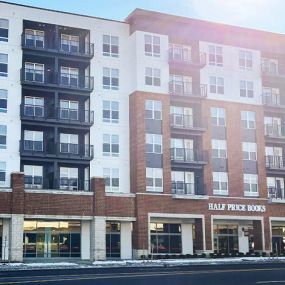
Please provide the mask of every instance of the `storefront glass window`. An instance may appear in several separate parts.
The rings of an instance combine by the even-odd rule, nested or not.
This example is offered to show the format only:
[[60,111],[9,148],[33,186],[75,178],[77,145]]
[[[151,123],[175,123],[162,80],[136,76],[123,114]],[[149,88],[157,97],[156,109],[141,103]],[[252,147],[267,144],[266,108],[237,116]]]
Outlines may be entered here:
[[116,222],[107,222],[106,225],[106,257],[109,258],[120,258],[121,253],[120,255],[121,247],[120,245],[121,241],[121,236],[120,223]]

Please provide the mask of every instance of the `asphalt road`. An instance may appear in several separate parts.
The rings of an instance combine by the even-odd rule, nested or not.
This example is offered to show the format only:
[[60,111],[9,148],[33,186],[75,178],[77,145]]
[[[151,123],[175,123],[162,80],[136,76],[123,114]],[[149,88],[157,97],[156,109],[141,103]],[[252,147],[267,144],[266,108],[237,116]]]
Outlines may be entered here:
[[225,285],[252,285],[285,284],[285,263],[267,264],[253,265],[249,264],[237,265],[197,266],[177,267],[153,268],[140,268],[106,269],[46,270],[22,271],[0,272],[0,285],[5,284],[30,284],[37,285],[41,284],[54,285],[68,285],[66,284],[75,285],[136,285]]

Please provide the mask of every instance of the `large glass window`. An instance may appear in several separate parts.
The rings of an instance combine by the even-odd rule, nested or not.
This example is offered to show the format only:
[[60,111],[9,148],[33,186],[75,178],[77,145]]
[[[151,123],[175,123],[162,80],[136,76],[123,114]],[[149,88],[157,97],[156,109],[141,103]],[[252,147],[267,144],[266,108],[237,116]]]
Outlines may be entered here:
[[238,240],[238,226],[236,225],[220,225],[214,224],[213,226],[214,240],[214,250],[220,253],[226,253],[224,254],[237,252],[239,251]]
[[104,67],[103,70],[103,89],[114,90],[119,90],[119,69],[108,68]]
[[145,46],[145,55],[149,56],[160,57],[160,37],[156,36],[152,36],[152,35],[147,34],[144,36]]
[[45,38],[44,31],[28,29],[26,29],[25,32],[25,43],[28,47],[29,46],[40,48],[43,48],[44,46],[44,40]]
[[106,222],[106,257],[109,258],[120,258],[121,254],[121,226],[119,222]]
[[119,37],[115,36],[107,35],[103,35],[103,55],[105,56],[118,57],[119,55]]
[[146,119],[150,119],[161,120],[162,118],[162,105],[161,101],[150,100],[146,100],[145,103],[145,115]]
[[103,134],[103,156],[109,156],[118,157],[119,155],[119,135],[117,135]]
[[3,89],[0,89],[0,114],[1,112],[3,113],[7,113],[7,105],[8,95],[8,91]]
[[43,117],[44,115],[44,98],[38,97],[25,96],[24,101],[25,102],[24,107],[24,115],[26,116],[39,117]]
[[70,52],[79,52],[79,37],[77,36],[71,35],[61,34],[61,48],[63,51]]
[[60,189],[65,190],[78,190],[78,168],[74,168],[60,167]]
[[106,192],[118,192],[119,190],[120,182],[119,173],[119,169],[115,168],[103,168],[103,176],[105,180],[105,188]]
[[103,103],[103,122],[112,123],[118,123],[119,121],[119,102],[115,101],[110,101],[104,100]]
[[24,220],[23,248],[24,258],[51,258],[55,257],[70,258],[81,257],[81,225],[79,221],[46,221],[42,220],[34,221]]
[[77,87],[79,83],[79,69],[77,68],[65,67],[61,66],[61,84],[67,86],[73,86]]
[[146,168],[146,191],[157,192],[163,192],[163,169],[161,168]]
[[33,131],[25,130],[24,133],[24,150],[35,151],[43,151],[43,132],[39,131]]
[[77,101],[64,100],[60,100],[60,118],[66,120],[78,120],[79,118],[79,102]]
[[161,223],[152,222],[150,225],[151,248],[151,253],[156,254],[182,253],[182,245],[181,228],[181,224],[177,224]]
[[0,53],[0,77],[7,77],[8,75],[8,54],[6,54]]
[[0,149],[6,149],[7,139],[7,126],[5,125],[0,125]]
[[4,185],[6,180],[6,162],[4,161],[0,161],[0,186]]
[[45,64],[25,62],[25,80],[27,81],[38,82],[43,83],[44,81],[44,65]]
[[9,21],[6,19],[2,19],[1,17],[0,22],[0,41],[8,42],[9,25]]
[[69,134],[61,133],[60,136],[60,151],[61,153],[65,153],[78,154],[79,152],[79,143],[78,145],[79,138],[78,134]]
[[43,168],[42,166],[30,165],[24,165],[24,174],[25,174],[24,178],[25,188],[41,189],[43,186]]

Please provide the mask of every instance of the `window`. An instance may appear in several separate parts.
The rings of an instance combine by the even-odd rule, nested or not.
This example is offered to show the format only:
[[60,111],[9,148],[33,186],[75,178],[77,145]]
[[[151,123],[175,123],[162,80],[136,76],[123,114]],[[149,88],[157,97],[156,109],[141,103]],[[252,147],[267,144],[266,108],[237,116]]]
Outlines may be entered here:
[[247,81],[241,80],[240,83],[240,96],[243,97],[253,98],[254,97],[253,82],[251,81]]
[[78,120],[79,118],[79,102],[77,101],[64,100],[60,100],[60,119],[69,120]]
[[106,192],[118,192],[119,190],[119,169],[115,168],[104,168],[103,171],[103,176],[105,180],[105,188]]
[[169,78],[170,76],[169,90],[171,94],[180,95],[186,95],[184,96],[190,95],[193,93],[192,90],[192,77],[190,76],[184,76],[180,75],[170,74]]
[[171,159],[174,160],[180,160],[189,162],[192,161],[199,159],[198,156],[200,155],[195,155],[194,157],[194,152],[193,147],[194,149],[194,143],[192,139],[185,139],[175,138],[171,138]]
[[43,168],[42,166],[28,165],[24,165],[24,172],[25,176],[24,178],[25,188],[41,189],[43,186]]
[[44,82],[44,64],[34,63],[26,62],[25,65],[25,80],[27,81]]
[[224,108],[212,107],[211,108],[211,119],[212,125],[217,126],[225,126],[226,124],[226,117],[225,110]]
[[109,258],[120,258],[121,256],[121,224],[118,222],[106,222],[106,257]]
[[263,87],[263,104],[270,105],[278,105],[282,104],[283,106],[283,102],[281,103],[281,99],[280,90],[279,88],[267,87]]
[[114,135],[104,134],[103,137],[103,156],[109,156],[118,157],[119,155],[119,137],[118,135]]
[[5,125],[0,125],[0,149],[6,149],[7,139],[7,126]]
[[266,163],[266,167],[284,168],[283,157],[283,151],[282,147],[272,146],[267,146],[265,147]]
[[170,106],[171,123],[173,126],[185,128],[189,128],[193,127],[193,109],[191,108],[182,107],[174,106]]
[[155,86],[159,86],[161,85],[161,81],[160,76],[161,76],[160,71],[160,69],[146,67],[145,70],[145,84],[148,85]]
[[155,254],[167,254],[182,253],[182,237],[181,224],[172,224],[152,222],[151,224],[150,222],[150,234],[152,253]]
[[228,195],[228,173],[226,172],[213,172],[213,194],[216,195]]
[[24,109],[24,115],[27,116],[40,117],[44,117],[44,98],[36,97],[25,96],[24,101],[25,102]]
[[115,101],[105,101],[104,99],[103,104],[103,122],[112,123],[118,123],[119,121],[119,102]]
[[6,178],[6,162],[2,161],[0,161],[0,186],[5,184]]
[[103,35],[103,55],[105,56],[118,57],[119,55],[119,39],[117,36]]
[[145,35],[144,37],[145,43],[145,55],[149,56],[160,57],[160,37],[156,36],[149,35]]
[[253,58],[252,53],[251,51],[241,50],[239,52],[239,67],[243,69],[252,69],[253,63],[252,56]]
[[223,48],[221,46],[209,45],[209,65],[219,66],[223,66]]
[[220,140],[212,139],[212,157],[215,158],[227,158],[227,144],[226,140]]
[[265,73],[273,75],[278,75],[279,71],[278,65],[278,61],[277,59],[263,58],[262,61],[262,71]]
[[61,72],[60,76],[61,80],[61,84],[67,86],[73,86],[77,87],[79,83],[79,69],[77,68],[65,67],[61,66]]
[[224,94],[224,79],[222,77],[218,77],[212,76],[210,78],[210,93],[223,94]]
[[104,67],[103,70],[103,89],[115,90],[119,90],[119,71],[118,69],[108,68]]
[[146,134],[146,152],[149,153],[161,154],[162,152],[162,135],[154,134]]
[[0,77],[7,77],[8,75],[8,55],[6,54],[0,53]]
[[255,129],[256,127],[256,123],[255,112],[249,111],[241,111],[241,118],[242,128],[249,129]]
[[60,133],[60,152],[63,153],[77,154],[79,153],[78,144],[79,136],[76,134],[70,134]]
[[39,131],[33,131],[25,130],[24,133],[24,150],[33,151],[43,151],[43,132]]
[[61,50],[67,52],[79,52],[79,37],[77,36],[71,35],[61,34]]
[[0,89],[0,114],[1,112],[3,113],[7,113],[7,105],[8,95],[8,91],[3,89]]
[[171,184],[172,192],[173,194],[184,195],[194,195],[201,194],[196,191],[200,189],[196,189],[195,186],[195,176],[194,172],[173,171],[172,171],[171,172],[171,178],[172,186]]
[[26,29],[25,32],[25,44],[28,46],[36,47],[40,48],[44,48],[44,31],[34,30],[30,29]]
[[179,45],[174,44],[170,44],[169,47],[170,52],[169,54],[169,58],[170,60],[179,61],[191,62],[192,60],[192,51],[191,46]]
[[78,190],[78,168],[74,168],[60,167],[60,189],[65,190]]
[[254,174],[244,174],[244,192],[245,196],[258,196],[258,175]]
[[8,33],[9,25],[9,21],[5,19],[0,19],[0,41],[7,42],[8,42]]
[[242,143],[243,159],[244,160],[251,160],[256,161],[257,159],[257,147],[256,143],[244,142]]
[[146,168],[146,191],[157,192],[163,192],[163,169],[161,168]]
[[162,105],[161,101],[150,100],[146,100],[145,103],[145,115],[146,119],[149,119],[162,120]]

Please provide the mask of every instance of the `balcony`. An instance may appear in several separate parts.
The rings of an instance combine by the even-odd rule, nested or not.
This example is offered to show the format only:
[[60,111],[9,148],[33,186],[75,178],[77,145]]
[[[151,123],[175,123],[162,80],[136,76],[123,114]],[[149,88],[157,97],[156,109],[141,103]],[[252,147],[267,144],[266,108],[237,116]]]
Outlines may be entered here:
[[84,76],[72,74],[68,74],[51,71],[48,71],[32,69],[22,68],[21,71],[21,83],[27,85],[38,86],[42,86],[54,88],[60,88],[73,90],[78,91],[83,91],[92,92],[94,85],[94,78],[91,76]]
[[269,187],[267,188],[268,192],[268,197],[271,203],[285,203],[285,192],[283,188],[277,187]]
[[20,143],[20,152],[22,156],[34,157],[49,158],[53,159],[56,158],[63,159],[84,160],[88,161],[93,159],[94,155],[94,149],[93,145],[88,145],[90,144],[83,145],[67,143],[61,143],[57,144],[53,142],[34,141],[26,140],[21,140]]
[[169,82],[169,94],[174,97],[172,97],[171,100],[177,100],[176,96],[180,96],[185,98],[184,99],[180,98],[180,99],[185,100],[183,101],[190,99],[188,98],[202,99],[207,97],[207,86],[206,84],[202,84],[197,88],[193,88],[192,86],[192,82],[186,82],[174,80],[173,80]]
[[265,158],[267,171],[271,173],[272,174],[283,174],[285,170],[285,166],[283,157],[281,156],[277,156],[269,155],[271,156],[266,156]]
[[188,168],[190,167],[195,168],[201,168],[208,163],[208,155],[207,151],[202,151],[184,148],[171,148],[171,159],[172,165],[173,167]]
[[206,54],[204,53],[199,53],[199,55],[195,57],[190,54],[188,49],[183,48],[183,46],[175,45],[168,50],[169,59],[169,63],[173,68],[191,69],[193,70],[203,68],[206,64]]
[[172,181],[171,185],[171,189],[173,197],[177,199],[205,199],[209,198],[207,196],[206,189],[204,185],[198,185],[194,183],[188,183],[181,181]]
[[274,78],[278,80],[279,79],[285,79],[285,71],[280,70],[280,67],[279,67],[277,62],[273,64],[262,62],[261,67],[261,71],[263,76],[268,77]]
[[180,133],[185,134],[185,132],[193,131],[197,131],[201,134],[203,132],[207,129],[205,121],[201,118],[197,116],[180,114],[179,114],[174,113],[170,114],[170,123],[172,130],[173,128],[173,133]]
[[94,57],[94,43],[87,44],[89,43],[84,43],[84,46],[81,46],[79,42],[76,41],[66,40],[63,43],[59,40],[57,44],[52,44],[48,43],[48,42],[44,36],[36,35],[32,35],[22,34],[22,49],[28,50],[46,52],[53,54],[57,54],[84,58],[91,59]]
[[28,189],[42,189],[43,187],[43,177],[41,176],[36,176],[26,175],[24,176],[24,180],[25,188]]
[[278,142],[283,143],[285,138],[285,129],[284,125],[276,124],[266,124],[264,125],[265,131],[265,136],[268,142]]
[[284,99],[282,98],[284,97],[279,94],[267,93],[263,93],[262,96],[262,102],[264,106],[272,108],[276,108],[280,109],[281,108],[285,108],[285,97]]
[[49,108],[45,106],[35,105],[21,104],[20,109],[21,119],[34,122],[51,123],[59,123],[63,124],[72,125],[82,126],[82,127],[86,126],[91,127],[94,123],[94,111],[84,110],[86,111],[81,111],[77,109],[63,108]]

